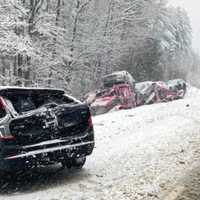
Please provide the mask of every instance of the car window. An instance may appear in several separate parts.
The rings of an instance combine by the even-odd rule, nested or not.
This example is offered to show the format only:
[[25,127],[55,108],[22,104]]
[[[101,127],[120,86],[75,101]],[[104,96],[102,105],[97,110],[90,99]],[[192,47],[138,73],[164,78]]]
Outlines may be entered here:
[[0,110],[0,119],[4,118],[6,115],[6,110],[2,108]]
[[33,101],[31,97],[29,96],[22,95],[18,95],[17,97],[11,99],[13,105],[15,109],[18,113],[21,113],[29,111],[36,109],[36,106],[35,106]]
[[73,99],[69,98],[68,96],[62,95],[36,95],[32,97],[34,103],[37,108],[42,106],[46,104],[52,103],[60,105],[61,104],[66,104],[75,103]]
[[22,113],[30,111],[38,108],[44,105],[53,103],[54,104],[56,105],[65,104],[75,103],[75,101],[67,96],[63,95],[56,95],[48,94],[50,95],[44,94],[37,94],[38,93],[29,95],[24,94],[10,95],[7,98],[9,103],[10,102],[12,104],[17,113]]

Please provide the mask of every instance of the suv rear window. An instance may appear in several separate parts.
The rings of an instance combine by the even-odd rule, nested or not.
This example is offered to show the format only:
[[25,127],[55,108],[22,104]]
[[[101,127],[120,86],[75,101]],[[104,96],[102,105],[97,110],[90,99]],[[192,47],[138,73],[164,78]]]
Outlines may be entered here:
[[19,114],[22,113],[30,111],[38,108],[46,104],[52,103],[56,105],[74,103],[74,101],[66,96],[62,95],[50,95],[44,94],[46,95],[38,94],[30,94],[32,95],[24,94],[16,94],[14,95],[10,95],[7,97],[11,102],[14,108]]
[[0,119],[5,117],[6,115],[6,110],[2,108],[0,110]]

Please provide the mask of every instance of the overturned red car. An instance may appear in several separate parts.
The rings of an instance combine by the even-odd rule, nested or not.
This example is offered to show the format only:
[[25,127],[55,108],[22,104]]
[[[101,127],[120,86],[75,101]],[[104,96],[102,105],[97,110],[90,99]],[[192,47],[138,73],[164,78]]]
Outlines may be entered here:
[[98,91],[88,93],[85,97],[85,101],[89,106],[90,104],[91,113],[94,115],[102,114],[107,112],[116,110],[127,109],[136,107],[136,100],[135,85],[135,81],[131,74],[126,71],[118,71],[107,75],[102,78],[102,85],[101,89],[97,90]]
[[136,107],[136,103],[135,94],[132,87],[128,84],[117,84],[110,88],[107,88],[98,92],[98,90],[95,95],[94,93],[90,95],[91,98],[91,100],[93,95],[93,101],[91,101],[90,108],[91,108],[91,112],[93,115],[97,115],[106,113],[110,111],[125,109],[128,109]]

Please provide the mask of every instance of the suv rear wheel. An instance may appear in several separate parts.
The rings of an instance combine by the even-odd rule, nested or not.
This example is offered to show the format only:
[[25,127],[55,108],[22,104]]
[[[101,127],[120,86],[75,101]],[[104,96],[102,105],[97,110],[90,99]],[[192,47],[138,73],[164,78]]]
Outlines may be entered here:
[[86,161],[86,157],[80,157],[76,158],[68,158],[62,161],[61,163],[63,168],[66,168],[71,169],[69,168],[81,169],[84,165]]

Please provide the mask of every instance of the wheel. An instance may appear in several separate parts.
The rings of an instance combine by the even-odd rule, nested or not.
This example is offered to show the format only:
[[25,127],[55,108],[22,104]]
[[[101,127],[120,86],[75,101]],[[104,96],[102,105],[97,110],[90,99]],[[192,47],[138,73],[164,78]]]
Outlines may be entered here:
[[80,157],[78,158],[74,158],[72,162],[72,167],[77,169],[81,169],[84,165],[86,161],[86,157]]
[[71,169],[69,168],[81,169],[84,165],[86,161],[86,157],[80,157],[76,158],[68,158],[62,161],[61,163],[63,168],[66,168]]

